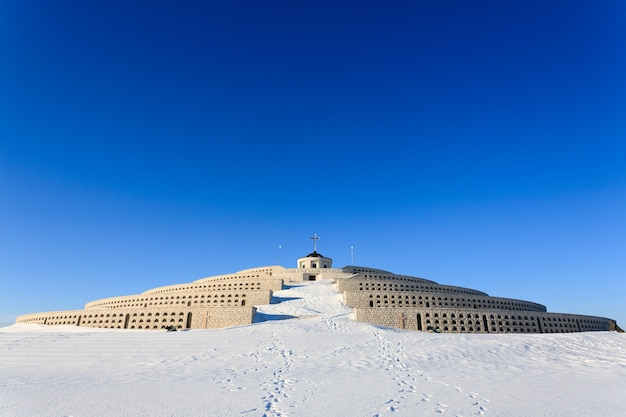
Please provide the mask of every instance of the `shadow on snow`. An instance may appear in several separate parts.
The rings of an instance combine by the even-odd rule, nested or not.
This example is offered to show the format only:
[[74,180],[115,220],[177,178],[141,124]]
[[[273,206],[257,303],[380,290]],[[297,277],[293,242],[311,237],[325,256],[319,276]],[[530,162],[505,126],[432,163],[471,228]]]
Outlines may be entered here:
[[283,314],[268,314],[257,312],[254,317],[253,321],[251,322],[255,323],[259,323],[269,321],[287,320],[289,319],[298,318],[298,316],[289,315]]
[[271,304],[278,304],[286,301],[297,300],[302,298],[296,297],[278,297],[272,296],[271,300]]

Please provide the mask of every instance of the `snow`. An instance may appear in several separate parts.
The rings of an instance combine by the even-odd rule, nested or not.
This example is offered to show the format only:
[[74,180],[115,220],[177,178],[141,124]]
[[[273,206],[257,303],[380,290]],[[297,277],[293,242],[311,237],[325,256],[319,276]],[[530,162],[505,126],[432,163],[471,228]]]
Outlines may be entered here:
[[0,417],[183,416],[417,416],[439,415],[460,416],[626,416],[626,336],[612,332],[577,333],[573,334],[458,335],[403,331],[355,322],[331,281],[298,284],[275,293],[275,304],[259,307],[256,323],[235,328],[170,332],[98,329],[59,326],[15,325],[0,330]]

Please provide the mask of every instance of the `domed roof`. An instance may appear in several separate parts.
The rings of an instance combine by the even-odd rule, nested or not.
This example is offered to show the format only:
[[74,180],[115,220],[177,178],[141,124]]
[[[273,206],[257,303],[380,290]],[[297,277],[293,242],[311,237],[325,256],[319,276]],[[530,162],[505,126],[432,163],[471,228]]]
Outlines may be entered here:
[[305,256],[308,257],[324,257],[323,255],[315,251],[313,251],[313,252]]

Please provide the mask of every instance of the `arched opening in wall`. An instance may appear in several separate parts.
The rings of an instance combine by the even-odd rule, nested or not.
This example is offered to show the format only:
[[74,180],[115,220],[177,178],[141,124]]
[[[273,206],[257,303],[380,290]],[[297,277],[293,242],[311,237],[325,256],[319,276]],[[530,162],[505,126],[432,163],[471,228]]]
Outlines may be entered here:
[[417,323],[418,331],[422,331],[423,330],[422,325],[422,320],[421,315],[419,312],[417,315]]
[[246,304],[246,300],[245,299],[241,301],[241,306],[245,306]]
[[370,300],[369,302],[369,306],[372,307],[374,306],[373,300]]
[[483,315],[482,320],[483,318],[483,326],[485,330],[487,333],[489,332],[487,319],[486,315]]
[[187,315],[186,324],[186,328],[189,329],[191,328],[192,318],[192,314],[190,311]]
[[425,303],[427,308],[431,307],[430,306],[430,305],[429,301],[425,301],[427,302]]
[[127,329],[128,327],[130,316],[131,315],[127,313],[125,317],[124,329]]
[[79,326],[80,326],[81,320],[82,317],[80,316],[79,315],[77,321],[76,325]]

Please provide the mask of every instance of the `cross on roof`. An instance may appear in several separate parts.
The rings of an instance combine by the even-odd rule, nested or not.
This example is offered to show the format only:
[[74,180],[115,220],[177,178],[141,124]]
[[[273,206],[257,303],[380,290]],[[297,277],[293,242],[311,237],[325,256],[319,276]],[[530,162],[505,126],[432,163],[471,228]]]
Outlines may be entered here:
[[318,239],[319,241],[320,237],[319,238],[315,232],[314,235],[314,236],[309,239],[312,239],[314,243],[314,252],[316,252],[316,243]]

